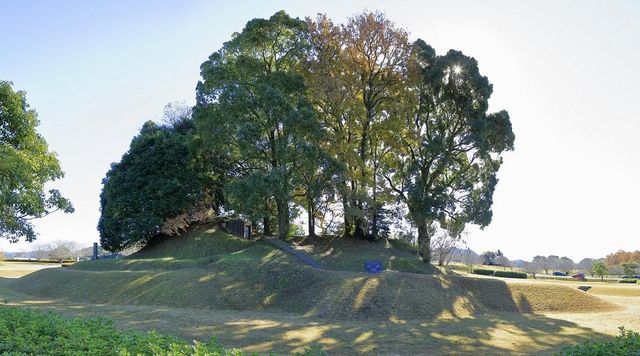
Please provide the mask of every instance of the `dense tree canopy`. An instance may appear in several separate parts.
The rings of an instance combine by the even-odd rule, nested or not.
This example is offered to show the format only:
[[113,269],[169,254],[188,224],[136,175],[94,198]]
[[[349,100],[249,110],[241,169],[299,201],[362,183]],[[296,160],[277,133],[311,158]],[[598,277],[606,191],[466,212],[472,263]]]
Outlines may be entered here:
[[269,214],[263,208],[273,199],[277,210],[279,236],[284,238],[289,231],[290,217],[290,206],[294,190],[292,186],[296,174],[306,169],[304,156],[312,152],[314,144],[321,132],[314,111],[306,97],[303,79],[298,73],[301,59],[306,47],[306,23],[292,18],[280,11],[267,20],[257,19],[250,21],[243,30],[210,57],[201,67],[203,80],[197,85],[197,102],[195,113],[201,135],[213,151],[229,157],[233,164],[227,189],[229,202],[235,210],[253,216]]
[[31,242],[37,237],[32,224],[33,219],[40,218],[53,212],[59,210],[69,213],[74,211],[73,207],[69,200],[63,197],[58,190],[52,189],[45,192],[45,184],[52,181],[62,178],[64,174],[55,153],[49,151],[47,141],[35,130],[39,123],[36,112],[27,104],[25,91],[14,91],[10,82],[0,81],[0,235],[15,243],[21,238]]
[[98,226],[102,248],[112,251],[117,251],[139,242],[144,243],[157,234],[163,232],[174,234],[183,230],[207,208],[216,206],[215,185],[206,186],[207,179],[198,163],[189,151],[192,140],[193,123],[189,117],[169,125],[159,125],[151,121],[144,124],[139,135],[132,140],[129,151],[124,155],[119,163],[114,163],[104,179],[100,202],[101,206],[101,215]]
[[[174,129],[147,124],[121,163],[115,165],[106,177],[102,200],[104,218],[99,225],[109,249],[117,249],[134,241],[142,241],[159,232],[163,223],[198,200],[197,196],[204,191],[224,191],[219,200],[225,213],[239,215],[252,221],[262,221],[263,233],[270,234],[274,210],[280,239],[289,235],[291,219],[300,206],[307,211],[310,236],[315,233],[316,219],[329,209],[342,218],[342,236],[375,239],[386,236],[398,211],[408,211],[406,218],[417,229],[419,250],[424,261],[430,261],[430,227],[434,224],[456,237],[471,223],[485,228],[492,220],[492,203],[503,152],[513,149],[514,139],[509,114],[505,111],[487,112],[493,88],[488,79],[480,73],[476,60],[454,49],[441,56],[422,39],[411,43],[407,32],[377,12],[362,12],[338,26],[324,15],[302,21],[279,11],[268,19],[253,19],[201,65],[201,80],[197,85],[193,137],[185,141]],[[188,172],[180,162],[188,156],[199,164],[191,164]],[[209,177],[208,182],[188,177]]]

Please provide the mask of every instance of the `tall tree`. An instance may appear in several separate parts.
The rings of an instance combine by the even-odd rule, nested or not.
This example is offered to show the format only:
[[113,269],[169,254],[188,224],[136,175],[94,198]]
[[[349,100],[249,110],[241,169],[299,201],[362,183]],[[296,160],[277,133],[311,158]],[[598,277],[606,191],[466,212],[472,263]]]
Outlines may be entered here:
[[335,143],[333,149],[343,164],[341,191],[346,235],[376,238],[378,228],[376,211],[383,205],[379,200],[382,183],[378,181],[381,158],[385,155],[383,138],[380,131],[386,129],[391,118],[390,107],[399,100],[399,87],[403,85],[403,72],[410,48],[406,31],[398,28],[380,13],[364,12],[349,19],[346,25],[339,28],[324,16],[320,16],[315,20],[308,20],[311,36],[312,49],[310,55],[308,80],[310,89],[310,95]]
[[39,123],[35,110],[29,108],[24,91],[13,91],[12,83],[5,81],[0,81],[0,236],[7,238],[10,242],[17,242],[21,237],[30,242],[35,240],[37,235],[32,224],[33,220],[47,215],[58,210],[68,213],[74,212],[74,208],[68,199],[64,198],[58,190],[52,189],[45,192],[45,184],[62,178],[64,174],[55,153],[49,150],[46,140],[35,130]]
[[431,261],[430,240],[427,227],[430,222],[449,219],[463,225],[469,223],[485,227],[492,221],[492,196],[498,181],[496,174],[502,162],[502,152],[513,149],[514,136],[507,111],[488,114],[488,101],[493,89],[487,78],[480,74],[476,60],[452,49],[445,55],[437,56],[434,49],[419,39],[414,46],[413,58],[408,68],[410,84],[404,95],[406,103],[404,130],[398,130],[395,144],[396,152],[387,163],[386,179],[401,201],[408,205],[409,217],[418,230],[418,241],[421,258],[426,262]]
[[202,81],[197,85],[197,104],[194,110],[201,136],[211,149],[230,158],[234,164],[229,172],[228,197],[231,207],[238,212],[252,216],[269,214],[266,210],[271,200],[275,201],[278,223],[278,235],[282,238],[286,237],[290,223],[290,205],[293,194],[292,182],[303,161],[299,155],[303,152],[302,147],[316,141],[316,137],[321,131],[313,109],[306,97],[304,82],[300,72],[301,61],[308,44],[308,34],[305,22],[290,17],[282,11],[267,19],[256,19],[249,21],[241,33],[235,34],[233,39],[227,42],[201,66]]
[[600,277],[602,282],[604,277],[604,276],[608,274],[609,272],[607,267],[604,262],[600,261],[595,261],[597,262],[594,262],[592,267],[593,269],[593,274]]

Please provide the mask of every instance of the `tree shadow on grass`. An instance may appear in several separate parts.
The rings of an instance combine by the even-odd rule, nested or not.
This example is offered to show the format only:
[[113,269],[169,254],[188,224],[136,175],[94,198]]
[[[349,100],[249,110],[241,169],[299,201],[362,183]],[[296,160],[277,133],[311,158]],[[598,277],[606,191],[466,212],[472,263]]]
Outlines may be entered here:
[[[395,308],[381,314],[368,300],[389,296],[379,289],[386,286],[379,280],[364,276],[344,288],[344,296],[356,312],[348,316],[334,315],[330,317],[305,316],[277,310],[267,311],[196,309],[161,306],[99,304],[87,304],[37,298],[11,291],[9,287],[11,281],[0,279],[0,300],[7,298],[10,304],[54,311],[69,316],[112,317],[120,327],[144,330],[156,330],[188,339],[208,340],[212,335],[227,347],[238,347],[249,352],[273,352],[284,354],[299,352],[312,344],[318,344],[330,354],[376,353],[383,354],[445,354],[454,353],[499,354],[550,352],[564,345],[609,337],[571,322],[525,312],[532,307],[523,295],[509,305],[503,305],[503,310],[521,310],[521,312],[497,311],[475,304],[469,313],[461,313],[453,303],[427,315],[415,315],[411,318],[397,316]],[[455,284],[442,279],[439,294],[457,292]],[[401,304],[406,291],[398,290],[406,287],[412,292],[411,285],[402,285],[391,294],[400,299],[386,301]],[[508,292],[505,282],[497,281],[493,289],[506,288],[500,294]],[[464,296],[470,304],[476,296],[469,292]],[[359,294],[361,302],[356,303]]]

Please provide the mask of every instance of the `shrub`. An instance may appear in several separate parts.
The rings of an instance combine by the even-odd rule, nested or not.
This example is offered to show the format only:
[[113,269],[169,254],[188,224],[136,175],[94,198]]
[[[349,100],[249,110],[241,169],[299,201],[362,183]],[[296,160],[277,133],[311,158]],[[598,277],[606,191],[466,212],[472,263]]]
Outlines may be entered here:
[[484,269],[473,269],[473,274],[486,275],[494,275],[495,271],[494,270]]
[[[178,356],[191,355],[214,356],[239,356],[244,354],[239,350],[226,350],[213,339],[209,342],[196,342],[190,343],[174,337],[160,335],[154,332],[144,333],[136,331],[121,331],[116,329],[112,321],[103,318],[93,319],[65,319],[54,314],[19,308],[0,306],[0,355],[8,354],[13,355],[169,355]],[[315,345],[305,350],[302,355],[309,356],[324,355],[323,351],[319,346]]]
[[640,280],[634,279],[621,279],[617,282],[622,283],[629,283],[636,284],[639,280],[640,282]]
[[496,271],[493,275],[497,277],[516,278],[527,279],[527,274],[522,272],[506,271]]
[[587,356],[624,355],[637,355],[640,351],[640,333],[628,330],[623,327],[619,327],[619,335],[614,338],[614,340],[607,342],[588,342],[574,346],[565,346],[559,353],[559,355],[583,355]]

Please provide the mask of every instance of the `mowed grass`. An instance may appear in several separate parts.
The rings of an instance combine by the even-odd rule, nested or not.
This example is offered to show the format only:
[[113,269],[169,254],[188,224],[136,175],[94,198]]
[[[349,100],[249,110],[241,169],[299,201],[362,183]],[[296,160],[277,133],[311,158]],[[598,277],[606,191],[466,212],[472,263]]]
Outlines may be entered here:
[[[403,246],[384,245],[374,246],[374,252],[366,250],[368,242],[358,241],[362,248],[345,251],[342,262],[334,250],[327,255],[331,270],[316,270],[302,264],[296,259],[264,242],[242,240],[205,225],[174,239],[159,240],[129,258],[81,262],[67,268],[43,270],[15,280],[0,280],[0,294],[16,305],[44,308],[51,306],[70,315],[108,315],[126,326],[144,329],[155,328],[181,337],[205,340],[214,335],[229,347],[242,347],[245,351],[294,353],[313,343],[321,343],[325,349],[341,354],[372,352],[405,354],[467,352],[479,350],[489,353],[534,352],[553,350],[562,345],[605,336],[575,324],[535,313],[619,313],[619,305],[567,286],[551,284],[540,287],[528,284],[529,280],[520,281],[474,278],[435,269],[420,269],[425,265]],[[360,261],[377,256],[388,261],[413,257],[420,273],[389,271],[374,275],[359,272]]]
[[435,270],[432,265],[423,263],[412,246],[400,240],[387,240],[383,239],[373,242],[351,238],[337,237],[319,237],[296,237],[290,241],[293,247],[308,254],[318,261],[324,267],[328,269],[358,272],[364,271],[364,261],[369,260],[377,260],[382,262],[386,271],[433,274]]
[[47,268],[54,268],[59,267],[59,264],[45,263],[36,262],[30,261],[0,261],[0,278],[18,278],[42,269]]

